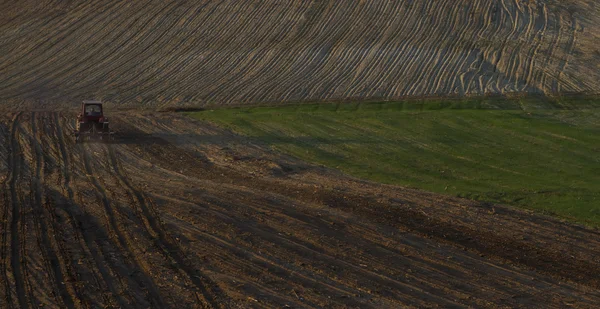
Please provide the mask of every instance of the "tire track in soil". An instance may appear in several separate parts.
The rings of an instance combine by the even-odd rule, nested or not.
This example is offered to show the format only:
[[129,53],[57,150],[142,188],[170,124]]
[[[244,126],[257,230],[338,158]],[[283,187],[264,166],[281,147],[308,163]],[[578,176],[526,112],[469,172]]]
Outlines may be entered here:
[[8,265],[9,261],[8,252],[8,233],[5,231],[8,231],[9,211],[9,205],[13,205],[8,200],[9,198],[7,193],[10,189],[8,188],[15,170],[12,163],[14,158],[13,153],[15,151],[14,146],[12,146],[13,137],[17,124],[17,120],[20,114],[16,114],[13,118],[9,131],[6,137],[11,139],[11,145],[8,156],[9,164],[9,173],[3,184],[2,196],[3,206],[2,217],[0,222],[2,230],[2,241],[0,255],[2,262],[2,280],[4,284],[5,293],[4,297],[5,304],[7,304],[9,308],[14,308],[10,283],[8,276]]
[[[197,130],[181,116],[150,117],[150,122],[137,121],[120,130],[128,135],[153,128],[166,140],[162,144],[136,133],[134,147],[124,141],[123,145],[86,144],[76,146],[67,134],[72,127],[66,118],[57,113],[40,113],[26,113],[3,132],[7,137],[6,160],[22,157],[15,184],[17,196],[27,199],[18,201],[24,215],[20,224],[33,236],[30,223],[44,219],[51,234],[47,236],[61,263],[60,242],[53,243],[52,223],[64,228],[65,240],[79,233],[89,236],[90,243],[72,241],[66,246],[76,255],[85,256],[88,265],[74,266],[83,273],[84,296],[90,299],[91,307],[165,307],[144,299],[144,280],[171,280],[174,285],[158,285],[167,306],[171,305],[163,287],[168,286],[177,296],[201,307],[227,307],[237,302],[240,307],[276,307],[287,304],[297,307],[378,307],[425,306],[429,304],[485,307],[493,302],[510,307],[543,300],[538,291],[553,291],[547,306],[569,303],[578,308],[597,303],[594,253],[597,244],[589,231],[575,237],[568,228],[563,241],[588,240],[589,252],[577,246],[557,245],[552,236],[560,236],[558,223],[537,223],[528,215],[512,220],[499,209],[495,213],[504,217],[492,219],[512,223],[525,220],[535,239],[549,234],[548,242],[522,241],[514,235],[503,236],[502,223],[494,229],[476,228],[460,218],[476,218],[480,222],[489,222],[483,213],[473,212],[455,204],[421,192],[406,191],[401,198],[403,206],[383,195],[371,200],[376,191],[357,189],[355,193],[305,185],[302,179],[259,179],[223,169],[218,165],[203,165],[193,151],[180,144],[186,142],[194,151],[203,152],[205,145],[193,145],[193,140],[206,142],[207,130]],[[36,268],[39,264],[34,239],[27,236],[27,260],[31,266],[22,268],[27,307],[35,306],[34,296],[57,307],[65,307],[59,296],[50,298],[51,285],[41,286],[36,279],[47,273],[52,277],[52,269]],[[110,205],[118,229],[130,247],[121,247],[98,193],[89,177],[94,177]],[[36,211],[35,192],[40,192],[43,207],[49,214],[30,219],[31,210]],[[168,185],[161,179],[187,166],[182,178]],[[559,257],[548,250],[569,248],[575,258]],[[405,244],[401,241],[407,237],[383,231],[390,228],[413,238]],[[169,270],[175,277],[159,276],[163,262]],[[209,275],[219,285],[193,278]],[[167,169],[146,168],[145,160]],[[561,275],[554,267],[565,268],[572,276]],[[156,265],[156,271],[134,274],[140,270],[149,270],[148,265]],[[365,291],[374,302],[355,296]],[[27,291],[27,280],[34,284],[34,295]],[[172,197],[190,192],[180,203]],[[208,256],[202,265],[192,258]],[[32,194],[29,200],[29,176],[32,175]],[[69,273],[67,264],[61,266],[65,278]],[[63,210],[73,213],[73,219],[67,220]],[[150,248],[150,255],[141,254],[141,248]],[[10,147],[20,147],[15,157]],[[67,284],[74,301],[77,294]],[[346,247],[363,254],[348,253]],[[53,218],[49,207],[58,211]],[[346,220],[345,214],[360,221]],[[518,231],[522,224],[509,227]],[[82,177],[92,169],[93,176]],[[42,183],[36,189],[35,177]],[[415,271],[405,275],[408,266]],[[40,287],[49,293],[39,295]],[[17,307],[13,288],[13,307]],[[196,136],[182,137],[185,132]],[[363,262],[368,268],[356,267]],[[4,197],[8,203],[8,188]],[[133,239],[143,239],[143,245]],[[261,300],[255,304],[251,297]]]
[[122,228],[117,219],[117,215],[113,209],[107,195],[107,191],[103,185],[96,179],[92,166],[91,159],[86,145],[79,145],[83,154],[84,166],[88,179],[95,189],[95,193],[104,208],[104,213],[110,238],[115,239],[124,255],[130,260],[128,264],[134,268],[133,274],[139,274],[136,282],[145,292],[147,301],[148,299],[153,307],[163,308],[164,304],[156,286],[151,278],[148,274],[148,270],[143,267],[139,256],[134,253],[135,251],[131,244],[132,243],[128,236],[123,232]]
[[131,197],[135,199],[135,203],[138,208],[137,212],[141,211],[142,218],[140,218],[143,223],[145,230],[151,235],[157,235],[158,247],[162,250],[162,254],[168,259],[173,259],[176,263],[202,295],[201,298],[196,291],[195,294],[199,303],[212,308],[224,308],[220,305],[227,296],[219,289],[217,284],[192,266],[188,258],[169,232],[165,229],[164,224],[158,215],[151,199],[147,197],[139,190],[135,188],[124,174],[121,166],[115,154],[113,147],[109,146],[108,148],[110,164],[114,174],[127,190]]
[[74,302],[65,284],[65,276],[62,271],[57,252],[54,249],[48,234],[56,235],[53,226],[47,222],[47,217],[44,211],[44,190],[43,185],[45,178],[45,174],[43,170],[43,165],[46,164],[42,148],[38,140],[39,134],[37,126],[38,115],[34,111],[31,115],[31,126],[32,160],[31,167],[36,166],[31,170],[32,174],[30,199],[33,206],[33,217],[38,236],[38,242],[47,270],[47,274],[53,286],[53,294],[59,304],[63,307],[70,308],[74,308]]
[[20,221],[22,216],[22,210],[20,206],[17,186],[21,171],[22,159],[20,155],[20,147],[17,138],[17,131],[19,127],[19,123],[22,113],[18,113],[13,119],[10,132],[10,155],[9,166],[10,174],[8,180],[8,189],[10,192],[10,196],[12,211],[12,218],[10,226],[11,240],[11,265],[14,278],[18,303],[18,307],[23,308],[27,308],[29,304],[27,300],[25,279],[23,275],[22,262],[25,257],[21,256],[23,244],[19,233],[22,232],[23,225]]
[[[119,278],[113,278],[110,271],[104,264],[102,259],[106,255],[98,243],[96,247],[96,238],[102,238],[90,232],[90,229],[83,226],[82,222],[88,222],[91,217],[87,212],[84,207],[81,207],[83,214],[79,214],[75,212],[69,207],[65,207],[72,229],[76,231],[75,236],[79,243],[84,253],[90,257],[85,259],[85,262],[91,271],[95,282],[98,287],[104,291],[102,298],[105,304],[110,304],[109,307],[120,307],[124,308],[128,306],[116,288],[119,285],[114,281],[120,281]],[[62,163],[63,183],[64,190],[67,192],[68,202],[72,207],[75,202],[76,197],[71,183],[74,169],[74,160],[69,159],[74,155],[69,155],[68,149],[73,150],[73,147],[68,147],[65,138],[65,133],[62,128],[59,113],[54,113],[54,122],[56,125],[57,141]],[[110,292],[114,297],[113,299],[105,292]],[[118,306],[113,303],[117,302]]]
[[[73,261],[75,261],[81,252],[85,252],[81,246],[76,246],[80,243],[79,230],[67,227],[73,227],[70,214],[59,204],[57,204],[57,200],[62,201],[65,195],[61,195],[56,191],[53,190],[45,194],[46,198],[44,205],[45,209],[49,215],[54,243],[61,262],[60,266],[64,269],[65,277],[68,278],[65,283],[69,293],[73,298],[75,308],[81,307],[90,308],[90,304],[89,300],[83,298],[84,293],[80,287],[83,286]],[[56,141],[60,138],[56,127],[59,126],[58,117],[58,113],[46,112],[43,116],[41,122],[43,129],[40,133],[47,138],[41,139],[41,143],[42,149],[55,149],[54,156],[49,156],[42,152],[47,161],[51,162],[50,170],[57,174],[56,181],[56,185],[60,187],[64,182],[63,168],[60,165],[61,159],[60,144]],[[74,238],[77,240],[75,248],[76,256],[68,248],[71,242],[65,240]],[[66,212],[67,217],[63,216]]]

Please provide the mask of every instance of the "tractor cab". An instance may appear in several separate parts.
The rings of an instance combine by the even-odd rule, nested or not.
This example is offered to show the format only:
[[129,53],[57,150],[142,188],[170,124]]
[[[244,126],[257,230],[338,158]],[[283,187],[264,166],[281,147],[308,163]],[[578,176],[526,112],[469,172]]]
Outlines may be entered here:
[[113,134],[109,128],[109,121],[104,115],[102,102],[98,101],[83,101],[81,107],[81,112],[77,118],[77,125],[75,135],[78,142],[83,135],[85,141],[86,140],[96,139],[103,140],[110,138]]
[[83,112],[85,116],[90,117],[95,117],[102,116],[102,104],[96,103],[84,103],[84,105]]
[[96,122],[100,120],[103,116],[103,112],[102,103],[98,101],[84,101],[82,104],[82,111],[79,117],[82,120],[88,121],[92,121]]

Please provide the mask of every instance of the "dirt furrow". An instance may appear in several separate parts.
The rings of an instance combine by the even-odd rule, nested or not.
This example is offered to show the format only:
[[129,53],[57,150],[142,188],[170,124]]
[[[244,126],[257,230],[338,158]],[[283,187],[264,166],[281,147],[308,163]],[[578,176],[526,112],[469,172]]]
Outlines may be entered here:
[[[59,26],[63,31],[58,35],[48,38],[38,46],[34,46],[29,52],[20,53],[21,58],[17,59],[12,65],[15,65],[20,62],[25,62],[28,74],[24,75],[17,72],[13,75],[5,76],[2,85],[2,90],[7,91],[10,89],[19,87],[18,81],[30,84],[35,80],[41,79],[45,75],[49,75],[64,70],[53,70],[48,68],[56,65],[58,63],[49,60],[48,58],[63,53],[73,46],[69,44],[56,44],[63,42],[71,42],[72,40],[68,40],[70,36],[80,35],[78,31],[94,28],[96,24],[109,19],[111,15],[104,15],[112,12],[117,2],[108,7],[104,6],[104,14],[97,14],[93,19],[74,19],[68,25],[69,29],[63,29]],[[94,3],[98,5],[91,10],[99,10],[102,5],[101,3]],[[90,33],[85,37],[81,38],[88,40],[92,34]],[[63,61],[70,61],[72,57],[60,59]],[[37,57],[31,57],[32,54],[42,58],[39,61]],[[15,78],[18,74],[22,78]],[[49,42],[51,46],[47,46]],[[6,83],[9,80],[13,81]]]
[[[0,307],[144,308],[205,307],[390,308],[417,307],[495,307],[594,308],[600,301],[598,231],[516,209],[364,181],[287,157],[236,134],[179,114],[130,111],[110,115],[118,132],[115,142],[76,144],[69,132],[73,131],[72,115],[38,111],[4,119],[0,126],[6,145],[0,151],[6,163],[1,227],[9,231],[2,234],[3,275],[0,279]],[[358,125],[344,128],[368,137],[386,128],[381,126],[364,133]],[[533,132],[524,139],[547,143],[552,141],[551,136]],[[328,123],[313,129],[330,131]],[[469,126],[454,128],[468,132]],[[507,123],[506,134],[514,130]],[[494,141],[482,140],[483,146]]]
[[[65,142],[65,136],[70,137],[65,134],[63,127],[66,124],[58,113],[53,113],[53,119],[52,123],[55,128],[56,134],[56,139],[54,140],[58,145],[60,156],[62,180],[62,188],[66,193],[63,207],[61,208],[66,212],[68,224],[74,238],[79,246],[78,254],[85,267],[78,269],[80,273],[89,275],[92,279],[88,284],[94,285],[98,290],[102,291],[102,297],[103,305],[116,307],[117,302],[123,306],[124,302],[118,295],[116,279],[112,277],[110,270],[106,267],[102,257],[101,248],[95,244],[96,239],[103,237],[90,232],[93,228],[91,222],[89,222],[90,215],[86,212],[85,208],[76,209],[74,204],[77,199],[76,192],[72,185],[74,170],[74,166],[73,151],[76,149]],[[83,198],[79,195],[79,200],[83,203]],[[66,125],[67,130],[71,129]],[[112,293],[112,298],[108,293]],[[87,300],[84,305],[88,305]]]
[[13,117],[8,133],[7,131],[6,140],[11,140],[11,146],[8,147],[8,156],[10,161],[8,175],[4,180],[2,187],[2,199],[3,203],[2,210],[2,216],[0,224],[2,228],[2,241],[0,249],[0,256],[2,264],[1,272],[3,287],[4,290],[3,299],[7,307],[14,308],[12,296],[11,286],[8,275],[8,266],[13,257],[9,258],[8,236],[9,226],[8,222],[12,222],[11,215],[13,214],[9,207],[13,206],[12,202],[12,190],[10,189],[11,185],[9,183],[14,176],[13,174],[15,170],[11,168],[15,165],[11,163],[14,158],[13,151],[16,151],[12,142],[13,137],[13,133],[16,129],[19,113]]
[[[303,13],[304,5],[296,11],[294,10],[289,10],[284,14],[280,15],[278,19],[268,19],[262,27],[272,27],[272,31],[263,33],[260,39],[271,42],[272,43],[264,46],[257,47],[248,54],[244,55],[239,53],[232,57],[222,57],[221,61],[222,65],[226,65],[232,68],[222,71],[228,74],[221,74],[216,80],[215,85],[208,90],[208,94],[204,99],[208,101],[213,101],[222,96],[227,95],[227,89],[234,86],[247,77],[248,72],[255,72],[265,59],[264,55],[269,53],[270,48],[294,35],[294,31],[290,31],[289,26],[285,27],[276,21],[283,20],[290,20],[294,21],[297,19],[289,17],[293,13],[295,17]],[[256,21],[248,18],[240,26],[240,32],[256,26]],[[281,63],[286,63],[290,56],[285,54],[287,52],[282,52]],[[267,6],[260,11],[254,12],[250,12],[249,16],[266,12]],[[233,57],[237,60],[235,62],[229,60]],[[234,37],[231,39],[235,40],[238,38]]]
[[9,166],[10,174],[8,178],[8,190],[10,194],[12,220],[10,225],[11,245],[11,267],[15,283],[16,293],[19,307],[26,308],[29,304],[27,300],[26,284],[23,275],[23,262],[24,257],[21,256],[23,243],[20,233],[23,231],[21,222],[22,212],[19,201],[18,184],[21,170],[20,169],[23,163],[18,140],[19,122],[22,114],[18,113],[13,119],[13,123],[10,130],[10,153]]
[[[44,87],[38,90],[46,95],[49,95],[62,85],[68,84],[73,96],[79,95],[77,89],[81,87],[81,83],[89,84],[96,82],[106,82],[105,76],[110,73],[105,70],[93,70],[94,66],[101,65],[106,63],[113,64],[117,50],[126,48],[127,44],[131,44],[127,35],[132,35],[131,30],[147,12],[148,6],[144,6],[146,10],[142,9],[136,11],[135,15],[131,15],[124,24],[112,24],[101,29],[101,31],[95,32],[87,44],[94,48],[85,48],[85,53],[78,54],[77,57],[67,62],[58,70],[51,71],[52,75],[44,76],[51,84]],[[116,16],[110,16],[105,20],[97,21],[101,23],[111,24],[111,20],[119,19],[121,8],[116,6],[114,9]],[[118,45],[112,48],[107,48],[103,45],[94,42],[111,41]],[[78,79],[73,80],[73,76],[78,76]]]
[[88,173],[88,179],[95,189],[95,194],[102,204],[104,209],[104,215],[111,238],[113,238],[115,242],[119,244],[121,252],[129,259],[129,264],[133,267],[138,286],[145,290],[147,298],[153,306],[164,306],[162,298],[149,274],[151,271],[150,267],[142,261],[143,257],[140,257],[133,246],[131,238],[123,230],[122,223],[119,222],[119,213],[115,209],[115,205],[110,202],[104,185],[98,180],[94,169],[92,166],[91,158],[86,145],[82,147],[85,171]]
[[[43,185],[45,178],[43,167],[46,164],[42,148],[38,139],[43,138],[42,132],[38,132],[38,126],[39,116],[34,112],[31,116],[31,129],[33,154],[31,166],[36,168],[31,169],[32,174],[31,195],[34,217],[35,224],[38,235],[39,245],[43,255],[50,279],[53,284],[52,288],[56,293],[56,297],[60,296],[61,300],[60,305],[69,308],[74,308],[74,301],[67,288],[65,282],[68,278],[63,274],[61,263],[49,235],[57,236],[55,228],[52,224],[47,222],[47,218],[51,216],[43,206],[48,202],[44,200],[46,194]],[[71,262],[63,258],[62,264]],[[54,243],[62,241],[54,238]]]
[[128,179],[123,173],[114,151],[113,147],[109,147],[109,152],[111,167],[112,170],[122,184],[124,185],[135,200],[136,205],[141,211],[146,230],[152,235],[158,236],[159,245],[166,258],[172,258],[198,290],[199,290],[203,298],[198,300],[198,302],[213,308],[221,308],[226,301],[226,295],[218,289],[218,285],[213,282],[207,277],[190,265],[189,259],[168,231],[164,227],[162,220],[158,217],[151,200],[133,186]]
[[[28,12],[30,14],[26,16],[27,9],[23,10],[23,15],[19,16],[19,15],[12,17],[11,22],[6,22],[10,25],[12,21],[33,20],[33,24],[30,24],[31,28],[29,31],[36,31],[33,29],[48,29],[59,28],[63,29],[62,34],[65,34],[64,28],[68,24],[76,19],[74,16],[66,16],[63,14],[57,13],[48,19],[48,10],[40,8],[34,12]],[[0,71],[23,60],[26,56],[31,54],[33,51],[38,50],[50,42],[57,43],[56,40],[57,31],[46,37],[39,38],[33,42],[26,42],[30,44],[26,47],[20,44],[12,45],[13,49],[10,53],[19,48],[22,53],[21,57],[15,58],[11,60],[7,56],[7,61],[2,61],[3,65],[0,67]],[[24,39],[15,33],[7,43],[18,43],[13,40]],[[86,5],[90,6],[90,3],[82,3],[81,3],[72,9],[80,12],[80,7]],[[73,28],[76,29],[77,23],[72,23]],[[40,64],[35,62],[34,63],[30,63],[27,65]],[[54,21],[62,17],[59,21],[55,22]],[[4,56],[13,55],[11,53]],[[12,24],[14,28],[15,23]]]
[[[68,161],[64,162],[60,140],[63,129],[57,130],[60,125],[58,113],[44,113],[41,124],[43,127],[41,141],[42,149],[49,149],[42,153],[48,162],[52,162],[50,168],[52,176],[56,178],[56,182],[51,188],[50,180],[44,181],[46,190],[44,207],[50,219],[49,221],[52,227],[53,243],[60,258],[60,265],[66,277],[65,284],[74,302],[74,308],[90,308],[90,300],[84,296],[82,287],[88,285],[83,283],[79,270],[75,262],[81,263],[84,250],[80,245],[81,239],[79,231],[73,228],[72,222],[73,218],[64,205],[74,200],[70,186],[70,175],[66,172]],[[53,150],[52,154],[48,155],[49,150]]]
[[[137,37],[144,42],[141,49],[134,45],[130,45],[134,47],[127,53],[123,55],[126,61],[118,68],[125,72],[121,76],[121,87],[123,93],[139,93],[140,84],[143,80],[142,75],[154,66],[155,56],[156,51],[165,51],[164,46],[169,46],[168,41],[172,38],[166,35],[177,24],[177,20],[168,17],[175,15],[179,8],[179,2],[173,1],[159,10],[160,11],[154,13],[154,17],[143,27],[144,31],[136,33]],[[142,62],[147,66],[139,66]],[[173,53],[168,48],[166,52]],[[165,39],[167,42],[160,42]],[[129,100],[134,97],[130,97]]]
[[560,91],[599,92],[598,73],[593,70],[600,59],[594,56],[589,38],[597,36],[598,28],[589,0],[574,1],[570,6],[541,1],[527,2],[502,0],[469,2],[433,1],[400,2],[387,0],[370,0],[359,2],[317,1],[254,1],[151,1],[145,4],[122,1],[107,3],[97,0],[88,3],[79,1],[54,7],[48,2],[19,9],[7,2],[0,4],[0,10],[10,12],[0,16],[0,23],[6,31],[6,55],[1,57],[2,97],[51,104],[66,98],[80,97],[90,93],[116,104],[147,104],[155,106],[248,104],[267,102],[342,99],[351,97],[391,99],[414,95],[507,93],[520,91],[551,94]]

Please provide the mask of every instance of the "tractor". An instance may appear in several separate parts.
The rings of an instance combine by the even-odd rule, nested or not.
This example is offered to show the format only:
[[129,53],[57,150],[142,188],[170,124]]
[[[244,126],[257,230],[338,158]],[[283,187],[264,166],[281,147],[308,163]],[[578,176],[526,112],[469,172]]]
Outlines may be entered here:
[[78,115],[75,133],[76,142],[83,141],[97,140],[104,141],[108,141],[112,139],[114,133],[110,131],[108,118],[104,116],[102,101],[83,101],[81,107],[81,113]]

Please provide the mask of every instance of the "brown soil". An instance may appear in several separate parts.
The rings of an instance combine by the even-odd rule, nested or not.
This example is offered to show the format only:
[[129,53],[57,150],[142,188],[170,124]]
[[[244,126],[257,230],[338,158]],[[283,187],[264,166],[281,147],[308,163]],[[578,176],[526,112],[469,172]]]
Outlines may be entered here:
[[16,104],[60,104],[94,98],[117,105],[175,108],[186,106],[212,106],[350,99],[394,99],[419,96],[476,95],[519,93],[554,94],[569,92],[600,94],[600,6],[597,0],[420,0],[416,1],[378,0],[345,1],[335,0],[230,0],[226,1],[192,0],[165,1],[97,0],[5,0],[0,2],[0,100]]
[[277,154],[254,142],[178,114],[129,112],[113,116],[119,134],[113,143],[74,144],[71,116],[52,112],[5,113],[0,123],[1,238],[0,308],[38,307],[51,308],[207,308],[394,308],[453,307],[594,308],[600,304],[600,232],[504,206],[484,204],[399,187],[374,184]]

